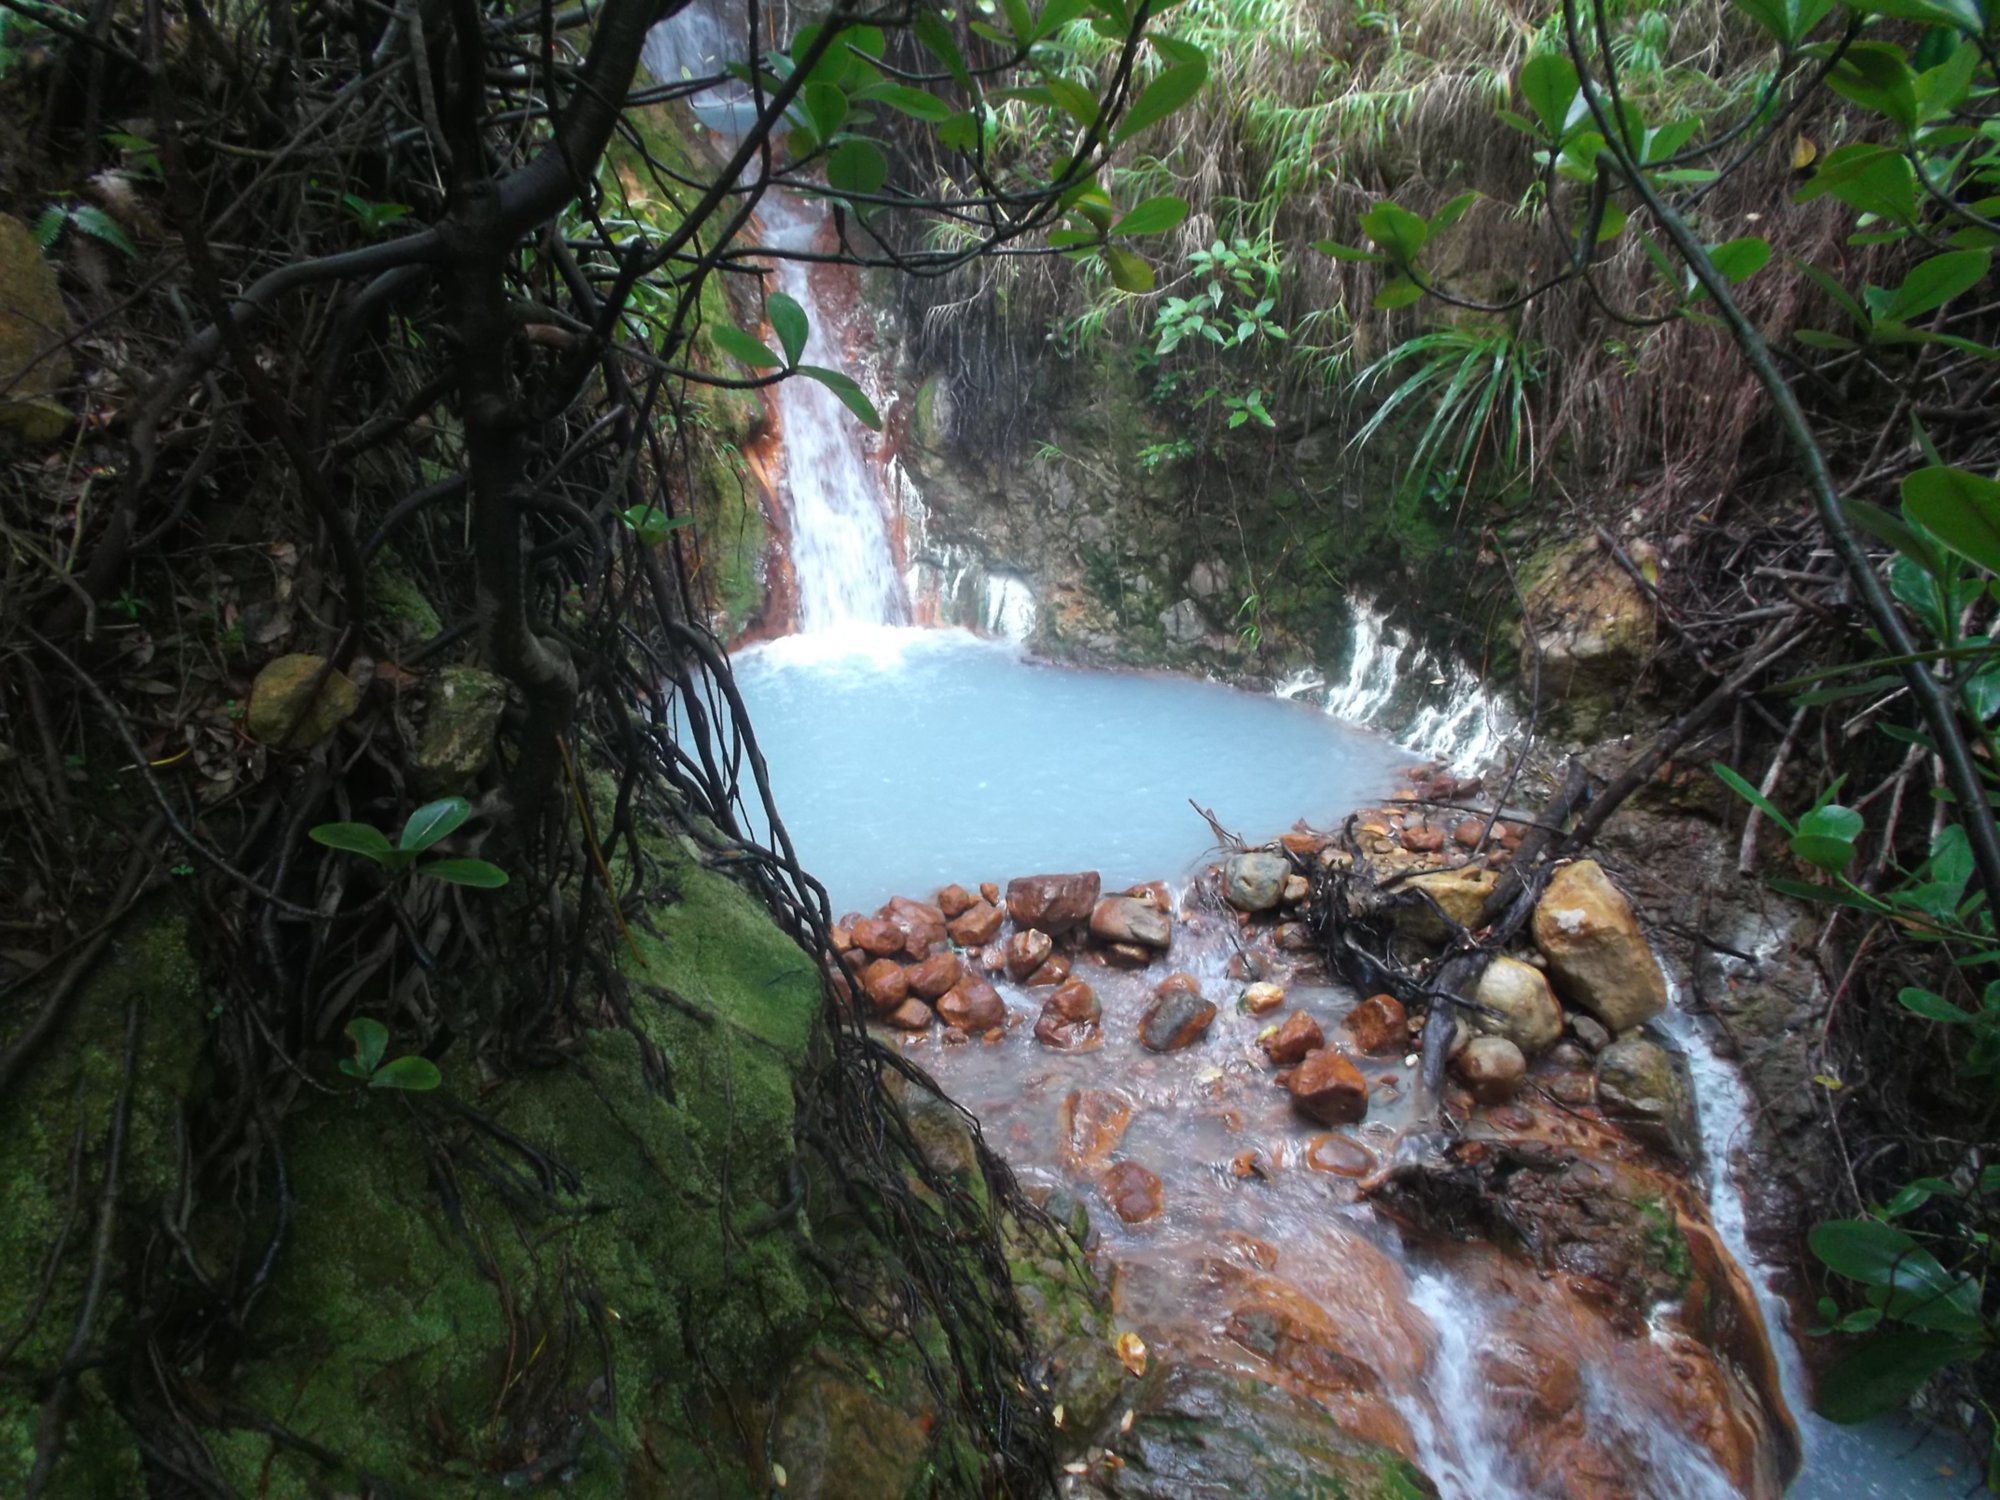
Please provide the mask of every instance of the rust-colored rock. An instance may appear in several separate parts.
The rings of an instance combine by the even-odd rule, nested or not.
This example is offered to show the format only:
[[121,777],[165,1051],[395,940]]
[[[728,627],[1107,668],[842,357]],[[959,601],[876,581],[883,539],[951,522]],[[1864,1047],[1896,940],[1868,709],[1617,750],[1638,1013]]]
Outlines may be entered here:
[[956,918],[972,907],[980,898],[959,885],[951,884],[937,892],[935,904],[947,921]]
[[935,1001],[957,984],[962,972],[962,963],[956,955],[947,951],[935,954],[909,967],[905,972],[909,990],[925,1000]]
[[1323,1049],[1307,1055],[1285,1080],[1294,1105],[1302,1113],[1326,1127],[1358,1123],[1366,1116],[1369,1100],[1367,1084],[1354,1064],[1336,1049]]
[[1139,946],[1151,950],[1166,951],[1171,944],[1172,922],[1168,913],[1144,900],[1128,896],[1114,896],[1098,901],[1090,914],[1090,931],[1095,938],[1106,944]]
[[1377,1162],[1374,1153],[1361,1143],[1346,1135],[1331,1133],[1315,1137],[1306,1150],[1306,1164],[1313,1170],[1350,1178],[1363,1177],[1375,1169]]
[[1177,971],[1163,978],[1154,988],[1153,993],[1154,999],[1162,999],[1172,994],[1179,993],[1200,996],[1201,988],[1199,981],[1191,974],[1184,971]]
[[1128,969],[1146,968],[1152,961],[1154,956],[1153,950],[1141,945],[1129,943],[1112,943],[1099,949],[1099,955],[1108,965]]
[[1116,894],[1138,900],[1163,912],[1172,913],[1172,894],[1164,882],[1156,880],[1136,884]]
[[1116,1148],[1130,1124],[1133,1113],[1133,1106],[1121,1096],[1102,1090],[1076,1090],[1067,1095],[1062,1104],[1059,1117],[1060,1153],[1064,1166],[1071,1170],[1103,1163]]
[[1360,1002],[1342,1021],[1342,1031],[1353,1049],[1364,1054],[1401,1049],[1409,1041],[1405,1008],[1394,996],[1381,992]]
[[975,975],[965,974],[953,988],[945,993],[937,1002],[938,1015],[949,1024],[958,1025],[969,1033],[982,1032],[1005,1023],[1007,1014],[1004,1002],[990,983]]
[[1101,1006],[1092,986],[1082,980],[1072,978],[1056,988],[1044,1003],[1045,1012],[1053,1012],[1067,1022],[1096,1022],[1101,1016]]
[[1026,987],[1035,988],[1060,985],[1071,976],[1072,967],[1068,959],[1060,955],[1053,955],[1025,980]]
[[1436,853],[1444,849],[1445,835],[1442,830],[1428,825],[1414,825],[1405,828],[1401,836],[1401,844],[1406,851],[1414,853]]
[[870,963],[859,976],[861,985],[871,1004],[879,1014],[895,1010],[909,997],[910,987],[903,967],[893,959],[879,958]]
[[1025,876],[1009,881],[1006,896],[1006,910],[1017,927],[1037,929],[1056,937],[1086,925],[1102,888],[1099,874],[1095,871],[1067,874],[1049,874]]
[[1318,951],[1318,944],[1309,926],[1302,922],[1282,922],[1272,929],[1272,940],[1280,951],[1296,954],[1309,954]]
[[933,1021],[933,1014],[930,1008],[920,1000],[910,999],[884,1017],[886,1024],[897,1029],[913,1032],[928,1031]]
[[1033,928],[1015,932],[1007,941],[1005,949],[1005,967],[1008,977],[1017,983],[1023,982],[1050,958],[1054,946],[1048,934]]
[[1001,897],[999,887],[993,882],[981,882],[979,886],[980,897],[990,905],[1001,906]]
[[902,951],[908,938],[902,928],[880,917],[862,918],[853,924],[851,932],[855,945],[866,953],[879,957],[887,957]]
[[1310,1053],[1324,1047],[1324,1037],[1318,1022],[1305,1011],[1293,1011],[1284,1022],[1259,1037],[1259,1044],[1272,1063],[1281,1066],[1297,1065]]
[[1302,859],[1313,858],[1330,843],[1329,835],[1312,831],[1295,831],[1282,835],[1279,842],[1288,852]]
[[842,923],[835,923],[829,930],[829,938],[833,949],[836,954],[855,947],[851,929]]
[[952,941],[962,947],[979,947],[991,941],[999,931],[1004,919],[1000,910],[982,900],[946,925]]
[[880,915],[905,933],[904,950],[912,959],[921,960],[944,944],[946,936],[945,918],[940,908],[903,897],[894,897],[882,908]]
[[1114,1212],[1126,1223],[1142,1223],[1157,1217],[1165,1202],[1160,1178],[1136,1162],[1122,1161],[1111,1166],[1100,1179],[1100,1185]]
[[1069,1021],[1045,1004],[1033,1027],[1033,1036],[1041,1044],[1057,1050],[1086,1050],[1102,1043],[1101,1027],[1094,1021]]
[[1180,1050],[1200,1040],[1206,1033],[1217,1013],[1216,1006],[1195,991],[1176,987],[1170,989],[1163,985],[1159,996],[1145,1014],[1140,1023],[1140,1042],[1149,1050],[1160,1052]]
[[1478,818],[1468,818],[1460,821],[1453,830],[1453,839],[1461,848],[1472,849],[1479,846],[1485,829],[1485,820]]

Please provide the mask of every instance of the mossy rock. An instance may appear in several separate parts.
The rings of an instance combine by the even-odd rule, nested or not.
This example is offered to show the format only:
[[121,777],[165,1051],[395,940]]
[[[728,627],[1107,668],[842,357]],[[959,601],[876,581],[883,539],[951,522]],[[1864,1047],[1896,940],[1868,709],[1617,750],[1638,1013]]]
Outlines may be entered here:
[[13,435],[32,443],[47,442],[60,435],[70,422],[70,411],[55,397],[71,373],[71,359],[57,347],[72,331],[54,267],[44,258],[32,231],[17,219],[0,214],[0,435]]
[[425,713],[412,765],[425,796],[466,791],[494,753],[496,730],[507,703],[507,684],[495,674],[470,666],[454,666],[441,669],[428,683]]

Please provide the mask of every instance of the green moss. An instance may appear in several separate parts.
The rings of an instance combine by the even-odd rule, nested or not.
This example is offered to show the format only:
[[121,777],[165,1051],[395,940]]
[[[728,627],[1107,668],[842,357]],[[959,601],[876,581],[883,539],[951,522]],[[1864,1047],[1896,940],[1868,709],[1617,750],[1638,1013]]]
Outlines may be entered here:
[[369,561],[366,578],[369,610],[372,618],[391,627],[397,637],[406,645],[430,640],[442,631],[442,621],[395,549],[385,544]]

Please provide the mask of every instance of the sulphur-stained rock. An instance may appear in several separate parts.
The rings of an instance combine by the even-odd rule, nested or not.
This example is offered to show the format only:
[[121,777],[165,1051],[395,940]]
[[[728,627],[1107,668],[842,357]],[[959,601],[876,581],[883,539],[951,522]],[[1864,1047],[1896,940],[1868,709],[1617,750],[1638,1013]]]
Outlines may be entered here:
[[1408,1041],[1406,1008],[1391,994],[1378,993],[1359,1002],[1342,1020],[1341,1029],[1350,1047],[1355,1051],[1366,1054],[1402,1049]]
[[1101,1029],[1095,1021],[1070,1021],[1045,1004],[1033,1027],[1032,1034],[1040,1044],[1058,1050],[1086,1050],[1101,1043]]
[[853,924],[851,932],[855,946],[867,953],[879,957],[886,957],[901,952],[907,939],[903,930],[895,924],[880,917],[862,918]]
[[324,656],[293,654],[275,658],[259,672],[253,684],[247,712],[248,731],[263,744],[300,750],[319,742],[356,711],[360,701],[359,688],[344,673],[331,667]]
[[1259,1037],[1259,1043],[1269,1060],[1278,1066],[1292,1066],[1302,1061],[1306,1055],[1324,1046],[1324,1036],[1316,1020],[1304,1011],[1293,1011],[1283,1022]]
[[947,951],[934,954],[928,958],[910,966],[904,971],[910,991],[923,999],[933,1001],[939,998],[959,982],[962,971],[961,961],[956,955]]
[[1286,877],[1281,900],[1283,905],[1296,905],[1305,902],[1309,897],[1311,890],[1310,882],[1302,875],[1293,874]]
[[1580,860],[1560,867],[1550,880],[1532,916],[1533,939],[1547,959],[1550,974],[1565,1000],[1597,1017],[1613,1035],[1640,1025],[1665,1009],[1666,993],[1663,977],[1628,900],[1594,860]]
[[1306,1164],[1313,1170],[1351,1178],[1365,1177],[1377,1164],[1375,1155],[1363,1144],[1344,1134],[1330,1133],[1314,1137],[1306,1151]]
[[1513,1041],[1501,1036],[1480,1035],[1474,1037],[1453,1061],[1454,1070],[1479,1102],[1490,1105],[1504,1104],[1518,1091],[1526,1075],[1526,1058]]
[[1692,1161],[1698,1153],[1698,1136],[1689,1086],[1671,1053],[1645,1036],[1630,1036],[1613,1042],[1596,1057],[1596,1097],[1605,1116],[1635,1137]]
[[903,951],[914,959],[921,960],[946,942],[945,918],[940,908],[903,897],[894,897],[882,908],[879,915],[903,931],[905,938]]
[[1127,944],[1164,952],[1171,945],[1172,923],[1168,913],[1141,899],[1127,896],[1113,896],[1098,901],[1090,914],[1090,931],[1094,937],[1107,944]]
[[991,941],[998,932],[1004,919],[1001,911],[982,900],[946,925],[953,942],[962,947],[979,947]]
[[1171,912],[1173,903],[1171,892],[1163,881],[1155,880],[1136,884],[1113,894],[1133,898],[1164,912]]
[[947,921],[956,918],[972,907],[980,898],[957,884],[951,884],[937,891],[935,904]]
[[1257,913],[1275,909],[1282,902],[1285,883],[1292,872],[1289,861],[1283,855],[1262,851],[1237,854],[1226,862],[1223,869],[1223,893],[1226,901],[1238,911]]
[[1099,874],[1094,872],[1034,875],[1011,879],[1007,888],[1005,909],[1018,928],[1035,928],[1057,938],[1088,923],[1102,887]]
[[[1496,871],[1481,866],[1417,874],[1404,883],[1404,890],[1424,893],[1451,922],[1468,929],[1478,928],[1484,903],[1500,879]],[[1394,920],[1397,930],[1407,936],[1426,942],[1442,941],[1449,932],[1429,903],[1414,899],[1395,907]]]
[[913,1032],[923,1032],[929,1029],[934,1018],[931,1009],[920,1000],[910,999],[883,1017],[886,1024],[897,1029]]
[[880,1013],[892,1012],[909,997],[910,989],[904,968],[893,959],[881,958],[873,961],[860,973],[860,983],[872,1006]]
[[1135,1162],[1121,1161],[1108,1168],[1100,1180],[1106,1199],[1120,1219],[1128,1223],[1143,1223],[1156,1217],[1162,1211],[1164,1200],[1162,1183],[1156,1174]]
[[1477,1032],[1508,1038],[1529,1058],[1537,1057],[1553,1046],[1563,1033],[1563,1013],[1541,971],[1530,965],[1504,956],[1495,958],[1484,971],[1473,998],[1496,1015],[1468,1011],[1469,1022]]
[[1071,976],[1072,967],[1068,959],[1060,955],[1053,955],[1023,981],[1028,988],[1037,988],[1060,985]]
[[1214,1004],[1195,992],[1176,988],[1165,990],[1151,1005],[1141,1020],[1139,1034],[1142,1045],[1155,1052],[1171,1052],[1192,1045],[1205,1035],[1217,1012]]
[[1630,693],[1655,641],[1654,606],[1642,588],[1591,535],[1556,552],[1528,584],[1525,595],[1526,614],[1534,621],[1536,651],[1522,651],[1522,682],[1536,684],[1544,704],[1563,703],[1570,728],[1581,737],[1596,734]]
[[1445,841],[1444,830],[1424,824],[1407,826],[1400,837],[1404,850],[1413,853],[1436,853],[1443,849]]
[[1004,1002],[992,985],[976,975],[964,974],[956,985],[937,1001],[937,1011],[940,1018],[971,1033],[981,1033],[1005,1023],[1007,1014]]
[[1018,983],[1023,982],[1051,957],[1053,945],[1050,936],[1038,930],[1030,929],[1016,932],[1008,938],[1005,949],[1005,968],[1009,978]]
[[1248,985],[1239,996],[1239,1007],[1251,1015],[1264,1015],[1280,1006],[1285,1002],[1286,992],[1283,987],[1275,983],[1261,981]]
[[1067,1022],[1096,1022],[1101,1015],[1101,1006],[1092,986],[1079,979],[1070,979],[1057,987],[1044,1003],[1045,1012],[1053,1012]]
[[1281,922],[1272,931],[1272,942],[1281,951],[1296,954],[1315,953],[1319,947],[1310,927],[1305,922]]
[[1357,1123],[1366,1116],[1369,1100],[1367,1083],[1351,1060],[1336,1049],[1323,1049],[1307,1055],[1284,1081],[1296,1109],[1322,1125],[1333,1126]]
[[1585,1049],[1594,1054],[1609,1046],[1613,1038],[1608,1029],[1594,1017],[1579,1012],[1568,1015],[1568,1024],[1570,1032]]
[[1101,1090],[1073,1090],[1063,1101],[1059,1116],[1060,1153],[1065,1166],[1071,1170],[1103,1163],[1116,1148],[1131,1123],[1133,1106],[1119,1095]]

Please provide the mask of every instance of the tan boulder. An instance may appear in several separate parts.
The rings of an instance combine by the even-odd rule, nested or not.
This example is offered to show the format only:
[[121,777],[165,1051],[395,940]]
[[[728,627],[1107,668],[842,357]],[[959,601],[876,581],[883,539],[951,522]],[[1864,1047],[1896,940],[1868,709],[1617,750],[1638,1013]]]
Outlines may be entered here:
[[308,654],[293,654],[275,658],[259,672],[253,684],[247,714],[249,732],[263,744],[298,750],[319,742],[355,712],[361,699],[358,687],[345,673],[331,667],[325,658]]
[[46,442],[60,435],[69,424],[70,412],[56,396],[71,374],[71,360],[63,345],[71,333],[70,319],[59,288],[56,270],[43,256],[32,231],[18,220],[0,213],[0,433],[13,433],[31,442]]
[[1542,972],[1532,965],[1504,956],[1495,958],[1485,969],[1473,998],[1497,1016],[1476,1012],[1466,1013],[1475,1031],[1509,1039],[1530,1059],[1543,1054],[1561,1038],[1564,1025],[1563,1011]]
[[1533,939],[1547,959],[1550,975],[1566,1001],[1598,1018],[1614,1036],[1644,1023],[1665,1010],[1667,999],[1664,978],[1629,901],[1594,860],[1578,860],[1555,871],[1531,918]]
[[[1404,883],[1404,889],[1425,894],[1448,919],[1469,930],[1481,926],[1481,915],[1485,901],[1498,883],[1499,875],[1488,867],[1468,867],[1417,874]],[[1429,903],[1414,898],[1395,910],[1395,926],[1403,935],[1427,942],[1442,941],[1449,933]]]
[[1537,652],[1521,652],[1524,687],[1540,662],[1538,685],[1544,704],[1561,704],[1567,721],[1580,736],[1595,733],[1630,695],[1655,643],[1654,607],[1644,591],[1593,536],[1558,550],[1530,583],[1525,595],[1526,613],[1534,620]]

